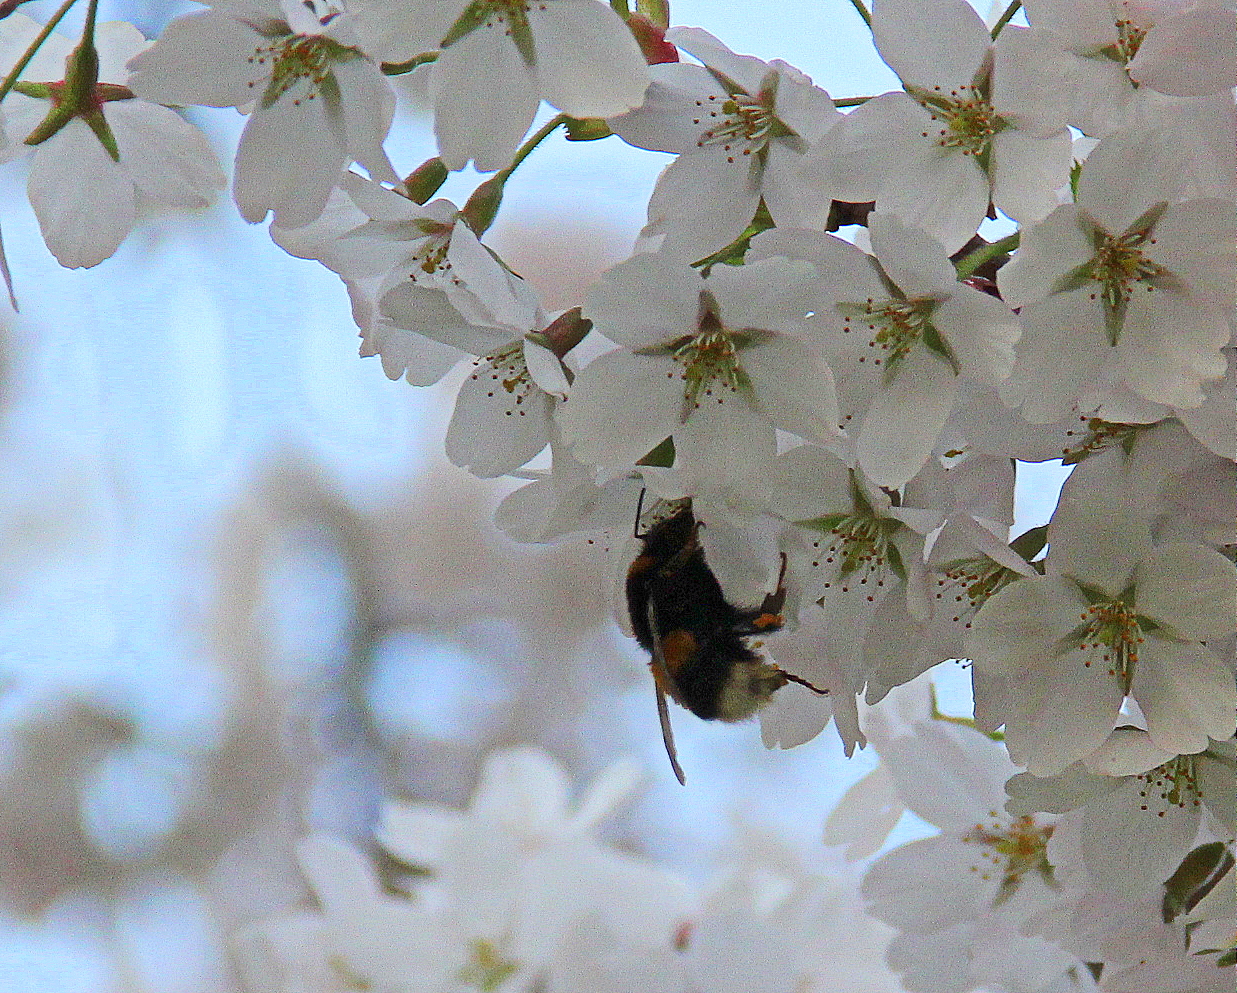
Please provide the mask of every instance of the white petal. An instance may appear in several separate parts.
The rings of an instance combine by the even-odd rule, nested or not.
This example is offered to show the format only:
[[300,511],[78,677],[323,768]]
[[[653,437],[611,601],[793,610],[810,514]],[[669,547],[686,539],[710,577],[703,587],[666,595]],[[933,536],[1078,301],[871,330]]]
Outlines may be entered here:
[[1183,174],[1179,167],[1180,149],[1166,135],[1128,129],[1103,139],[1087,157],[1078,181],[1076,202],[1096,220],[1104,231],[1114,236],[1121,234],[1151,206],[1162,201],[1173,202],[1182,184]]
[[1024,306],[1019,316],[1023,331],[1016,347],[1016,362],[1008,380],[1001,387],[1000,396],[1010,407],[1021,407],[1022,417],[1033,424],[1052,424],[1069,416],[1085,391],[1097,382],[1103,369],[1114,362],[1113,350],[1103,338],[1102,310],[1099,302],[1090,300],[1088,290],[1084,288],[1054,295],[1040,302]]
[[566,820],[570,782],[563,768],[551,757],[539,748],[525,746],[494,752],[487,757],[470,806],[471,811],[478,816],[514,826],[529,834],[559,827]]
[[506,474],[523,465],[539,453],[549,442],[551,413],[554,401],[531,381],[521,354],[495,366],[487,361],[478,364],[461,387],[446,437],[445,450],[452,462],[482,478],[492,478]]
[[1231,561],[1215,550],[1186,542],[1176,541],[1159,546],[1139,564],[1135,577],[1135,594],[1138,611],[1192,640],[1205,641],[1217,640],[1237,630],[1237,570]]
[[665,252],[683,254],[689,262],[706,257],[724,247],[740,235],[755,215],[761,192],[759,184],[760,168],[754,158],[715,143],[687,151],[664,169],[649,200],[649,224],[666,233]]
[[1019,248],[1012,259],[998,271],[997,281],[1003,298],[1010,307],[1021,307],[1051,295],[1061,277],[1089,261],[1095,253],[1086,216],[1072,203],[1057,208],[1040,222],[1022,230]]
[[872,27],[873,39],[882,57],[904,82],[928,90],[939,87],[946,93],[970,84],[988,52],[991,38],[980,17],[965,0],[875,0],[872,7]]
[[1104,744],[1084,760],[1085,767],[1098,775],[1113,777],[1135,776],[1161,765],[1175,757],[1177,753],[1168,751],[1155,745],[1146,731],[1135,727],[1120,727],[1115,729]]
[[1132,776],[1115,792],[1091,801],[1083,811],[1081,838],[1083,861],[1091,877],[1106,891],[1131,899],[1160,890],[1162,884],[1175,870],[1195,839],[1200,818],[1199,809],[1189,802],[1183,807],[1163,800],[1161,789]]
[[154,46],[139,54],[129,63],[130,75],[127,84],[138,96],[151,102],[182,105],[235,106],[246,103],[260,96],[270,73],[270,65],[260,63],[254,57],[259,46],[266,43],[256,31],[230,12],[217,8],[175,19],[169,23]]
[[247,123],[238,148],[233,183],[234,198],[242,216],[252,224],[264,220],[268,211],[274,210],[276,223],[285,228],[295,228],[320,216],[348,158],[343,117],[319,95],[309,100],[310,85],[303,80],[296,82],[269,107],[256,109]]
[[597,465],[617,466],[630,465],[653,449],[678,427],[684,401],[684,389],[676,364],[664,357],[635,355],[623,349],[599,357],[579,372],[567,401],[559,408],[557,419],[564,438],[580,461]]
[[472,158],[478,171],[491,171],[506,167],[533,120],[540,99],[533,72],[525,64],[511,38],[505,35],[501,26],[482,25],[443,50],[431,69],[430,88],[435,110],[435,130],[441,157],[448,169],[460,169]]
[[988,178],[972,157],[956,149],[942,149],[931,139],[921,139],[917,130],[906,137],[900,169],[888,173],[877,197],[877,209],[898,215],[909,225],[920,228],[940,241],[948,253],[956,252],[975,234],[987,211],[990,195]]
[[907,225],[895,215],[875,210],[868,218],[868,226],[873,250],[885,272],[899,289],[910,299],[942,298],[951,294],[958,288],[957,275],[940,242],[922,230]]
[[1086,606],[1086,601],[1074,584],[1051,576],[1019,579],[987,600],[975,617],[967,641],[967,653],[985,673],[1001,676],[1016,676],[1030,664],[1052,665],[1052,660],[1043,658],[1042,647],[1056,644],[1079,624],[1078,616]]
[[1057,508],[1049,524],[1048,537],[1051,548],[1047,567],[1051,573],[1069,576],[1115,597],[1126,589],[1137,566],[1151,551],[1151,530],[1148,518],[1149,511],[1141,495],[1132,491],[1127,482],[1119,477],[1092,484],[1090,480],[1080,476],[1072,478],[1063,486]]
[[1222,740],[1231,736],[1237,723],[1237,689],[1231,667],[1202,645],[1169,641],[1152,633],[1140,647],[1131,694],[1137,700],[1145,715],[1148,731],[1155,744],[1176,754],[1191,754],[1207,748],[1209,737]]
[[1149,292],[1135,285],[1116,348],[1124,380],[1142,397],[1174,407],[1189,408],[1200,406],[1204,399],[1202,384],[1222,378],[1228,365],[1222,351],[1231,334],[1228,323],[1222,316],[1199,305],[1187,296],[1171,292]]
[[805,168],[809,175],[817,178],[822,188],[833,190],[833,197],[850,202],[873,201],[889,175],[903,168],[903,162],[898,150],[905,134],[918,134],[927,128],[930,119],[928,113],[904,93],[887,93],[870,100],[843,117],[823,136],[807,157]]
[[613,132],[630,144],[651,150],[680,153],[692,150],[707,127],[703,122],[702,104],[711,97],[716,101],[725,99],[725,92],[713,77],[700,66],[683,63],[671,63],[648,67],[652,79],[641,106],[625,114],[611,118],[607,122]]
[[134,25],[123,21],[110,21],[97,24],[95,35],[95,43],[99,61],[98,68],[100,82],[125,83],[128,77],[126,62],[152,45]]
[[932,319],[961,366],[961,375],[994,388],[1010,375],[1015,361],[1015,347],[1021,335],[1021,327],[1015,314],[998,299],[964,285],[958,285],[954,293],[934,309]]
[[958,379],[945,360],[923,347],[915,346],[910,351],[872,402],[863,421],[857,444],[860,466],[872,481],[881,486],[898,487],[916,475],[926,462],[936,443],[958,396]]
[[528,23],[533,34],[537,61],[536,70],[543,100],[574,117],[608,118],[640,106],[650,79],[645,61],[633,36],[624,23],[612,9],[597,0],[554,0],[548,3],[527,5]]
[[838,405],[832,372],[826,362],[793,337],[779,335],[774,339],[742,350],[740,361],[751,380],[760,405],[774,424],[807,440],[825,442],[837,435]]
[[379,826],[375,832],[376,839],[385,850],[408,865],[430,867],[438,865],[442,860],[448,844],[463,815],[455,811],[427,804],[386,801],[382,806]]
[[889,833],[901,818],[904,809],[887,768],[881,764],[850,787],[835,805],[826,820],[823,841],[828,846],[847,845],[843,855],[849,862],[870,858],[883,844]]
[[106,106],[105,115],[116,139],[122,165],[143,194],[155,205],[195,208],[205,206],[226,181],[209,143],[201,132],[170,109],[137,100],[112,102]]
[[698,272],[686,265],[657,254],[638,255],[608,270],[591,288],[582,312],[584,317],[593,321],[597,331],[618,344],[633,348],[664,344],[696,330],[700,304],[700,293],[706,287]]
[[1162,18],[1145,36],[1135,56],[1126,67],[1131,79],[1161,92],[1179,96],[1201,96],[1237,86],[1237,26],[1233,9],[1216,4],[1204,4],[1199,8],[1183,10]]
[[1072,156],[1072,145],[1069,132],[1063,129],[1051,136],[1034,137],[1013,129],[1007,129],[993,137],[991,158],[992,196],[994,205],[1021,225],[1032,224],[1048,216],[1058,205],[1057,191],[1068,182]]
[[353,58],[335,64],[334,73],[340,89],[348,151],[351,159],[363,166],[374,180],[394,183],[400,181],[383,148],[394,115],[396,100],[393,88],[375,65],[367,59]]
[[1232,278],[1237,265],[1237,207],[1231,199],[1207,198],[1169,205],[1156,224],[1153,233],[1154,243],[1145,245],[1144,252],[1151,260],[1164,266],[1183,283],[1201,304],[1228,313],[1236,304],[1237,282]]
[[382,315],[399,328],[417,332],[447,345],[470,352],[475,355],[484,355],[510,341],[513,335],[509,329],[473,325],[452,305],[449,297],[444,291],[404,281],[388,291],[380,302]]
[[427,386],[438,382],[454,365],[465,357],[466,353],[457,348],[429,338],[417,332],[398,328],[385,321],[377,321],[367,334],[360,350],[361,357],[379,355],[385,375],[392,380],[403,378],[410,384],[416,386]]
[[135,193],[133,184],[121,166],[113,161],[88,126],[76,118],[35,150],[27,182],[27,192],[49,250],[63,266],[73,268],[94,266],[111,256],[133,227],[135,215]]

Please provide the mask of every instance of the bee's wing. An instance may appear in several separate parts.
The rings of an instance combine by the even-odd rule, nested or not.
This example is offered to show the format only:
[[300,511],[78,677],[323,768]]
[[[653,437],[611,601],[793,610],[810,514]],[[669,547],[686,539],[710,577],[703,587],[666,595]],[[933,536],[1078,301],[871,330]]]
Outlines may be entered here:
[[[666,696],[659,679],[655,679],[655,687],[658,712],[664,743],[673,770],[681,786],[686,784],[685,775],[678,761]],[[671,678],[666,666],[659,636],[655,606],[650,599],[647,609],[649,628],[653,635],[652,642],[652,664],[657,674],[668,682]]]

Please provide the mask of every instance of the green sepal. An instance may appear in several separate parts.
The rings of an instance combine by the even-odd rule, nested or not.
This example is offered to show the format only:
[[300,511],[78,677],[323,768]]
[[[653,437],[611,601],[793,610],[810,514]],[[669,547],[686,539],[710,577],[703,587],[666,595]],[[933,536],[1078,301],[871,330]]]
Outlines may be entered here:
[[1075,202],[1077,201],[1079,181],[1082,173],[1083,163],[1081,160],[1074,160],[1069,171],[1069,186],[1071,193],[1071,199]]
[[54,92],[50,83],[37,83],[25,81],[19,81],[13,85],[13,91],[34,99],[45,99],[50,100],[54,99]]
[[502,172],[480,184],[474,191],[460,211],[460,216],[472,231],[479,237],[491,226],[502,203],[506,177]]
[[672,437],[667,437],[644,456],[636,461],[636,465],[652,467],[671,468],[674,464],[676,455],[674,442]]
[[418,54],[403,62],[383,62],[378,66],[383,74],[389,76],[396,76],[410,73],[421,65],[430,64],[438,60],[440,54],[437,50]]
[[1010,542],[1010,548],[1024,560],[1030,563],[1043,551],[1047,543],[1047,525],[1046,524],[1028,530]]
[[643,15],[652,23],[662,30],[667,30],[670,25],[670,16],[668,0],[636,0],[636,6],[637,12]]
[[691,263],[692,268],[700,269],[706,277],[713,265],[722,264],[735,266],[742,265],[752,239],[761,232],[776,226],[762,197],[752,221],[737,239],[713,254]]
[[1161,904],[1161,914],[1165,923],[1170,923],[1180,915],[1189,911],[1208,895],[1219,881],[1234,869],[1235,862],[1233,854],[1223,842],[1215,841],[1198,846],[1186,855],[1176,870],[1163,885],[1165,890]]
[[924,326],[921,339],[929,350],[941,357],[948,363],[955,375],[960,375],[961,366],[952,349],[931,320],[926,320]]
[[120,161],[120,155],[115,137],[109,126],[103,113],[99,110],[80,115],[115,163]]
[[576,142],[594,141],[606,138],[613,134],[603,118],[580,118],[564,117],[564,123],[566,134],[566,140]]
[[898,578],[905,582],[908,576],[906,568],[900,553],[896,545],[892,541],[887,544],[886,549],[889,568]]
[[41,144],[59,132],[76,114],[65,104],[53,106],[43,119],[24,140],[24,144],[34,146]]
[[440,189],[450,173],[440,158],[436,156],[426,161],[404,179],[403,184],[408,196],[413,202],[423,205]]

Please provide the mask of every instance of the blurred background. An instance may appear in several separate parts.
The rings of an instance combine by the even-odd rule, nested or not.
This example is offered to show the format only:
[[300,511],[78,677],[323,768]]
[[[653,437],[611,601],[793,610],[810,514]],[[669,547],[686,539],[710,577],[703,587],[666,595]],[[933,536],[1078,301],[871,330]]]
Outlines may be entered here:
[[[539,743],[582,781],[620,756],[635,756],[649,771],[646,792],[612,829],[612,840],[706,879],[739,823],[760,822],[805,848],[819,848],[822,820],[844,790],[876,763],[873,755],[845,760],[833,729],[792,752],[765,751],[757,725],[720,726],[677,714],[676,733],[691,787],[678,787],[663,754],[646,659],[612,622],[617,563],[597,545],[515,546],[489,524],[495,505],[515,483],[479,481],[446,462],[441,445],[463,370],[428,390],[386,380],[377,359],[361,359],[343,285],[323,267],[283,255],[262,228],[244,225],[226,195],[200,216],[155,219],[140,227],[112,259],[89,271],[61,270],[44,248],[26,198],[20,164],[0,171],[0,222],[21,311],[1,313],[0,506],[0,988],[7,990],[209,993],[236,989],[226,949],[232,930],[305,899],[290,848],[310,828],[328,829],[367,848],[379,801],[388,795],[464,805],[484,754],[501,745]],[[489,242],[540,290],[547,309],[573,307],[596,275],[627,256],[664,157],[611,140],[572,145],[555,135],[518,170]],[[792,62],[836,97],[880,93],[896,85],[847,0],[778,5],[776,19],[729,0],[672,0],[673,23],[704,26],[738,52]],[[399,81],[404,100],[389,150],[404,174],[435,152],[416,77]],[[131,20],[149,36],[193,4],[102,2],[99,17]],[[228,164],[244,119],[232,111],[190,111]],[[942,675],[946,702],[965,713],[967,674],[952,663]],[[477,177],[460,174],[442,192],[462,203]],[[1025,524],[1047,519],[1030,490],[1021,494]],[[57,5],[39,1],[20,8],[42,22]],[[921,829],[906,823],[895,836],[903,841]],[[60,28],[73,36],[81,13]]]

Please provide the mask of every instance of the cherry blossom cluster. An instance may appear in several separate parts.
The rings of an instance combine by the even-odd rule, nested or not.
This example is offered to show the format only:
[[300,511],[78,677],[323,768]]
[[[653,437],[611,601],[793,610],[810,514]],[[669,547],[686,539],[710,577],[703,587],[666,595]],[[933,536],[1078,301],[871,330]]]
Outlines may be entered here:
[[[496,514],[510,536],[535,543],[602,534],[622,571],[635,553],[634,515],[691,500],[708,562],[735,603],[758,603],[785,568],[787,630],[763,646],[781,668],[829,691],[823,699],[790,685],[760,714],[765,742],[790,748],[834,723],[847,751],[868,741],[860,715],[894,689],[950,659],[972,664],[976,727],[1005,743],[940,747],[938,776],[984,767],[975,824],[944,823],[915,900],[904,897],[912,848],[876,864],[867,886],[878,914],[909,933],[930,903],[954,960],[971,963],[1001,932],[1041,969],[947,974],[923,966],[923,929],[890,953],[910,989],[962,989],[985,982],[1024,989],[1101,988],[1210,990],[1232,960],[1237,636],[1237,371],[1233,333],[1237,287],[1237,14],[1228,0],[1016,0],[988,25],[962,0],[853,0],[900,91],[835,99],[792,66],[736,54],[701,28],[671,27],[666,3],[586,0],[224,0],[173,22],[152,45],[128,25],[88,23],[76,45],[15,12],[0,22],[0,56],[15,67],[0,87],[8,157],[30,150],[29,195],[49,247],[64,266],[91,266],[111,254],[143,211],[202,205],[224,181],[202,136],[168,106],[236,107],[248,115],[231,174],[237,208],[291,254],[320,261],[344,280],[363,345],[391,378],[428,386],[470,361],[445,439],[450,460],[479,476],[525,479]],[[674,156],[659,178],[633,255],[601,276],[578,306],[554,315],[484,240],[520,163],[560,127],[574,141],[617,139]],[[445,934],[457,893],[413,910],[380,897],[351,854],[314,841],[304,857],[328,912],[283,934],[290,947],[327,933],[360,975],[382,974],[380,929],[335,919],[331,907],[365,898],[368,918]],[[439,155],[401,177],[385,150],[397,102],[391,76],[427,75]],[[1075,467],[1047,524],[1012,534],[1018,473],[1055,458]],[[1018,860],[954,900],[950,886],[968,873],[960,843]],[[459,934],[457,969],[505,969],[508,952],[487,935]],[[450,172],[471,163],[488,176],[462,205],[433,198]],[[1101,913],[1117,931],[1146,916],[1146,948],[1077,925]],[[530,135],[541,100],[559,112]],[[619,885],[646,886],[598,863]],[[881,756],[909,751],[893,734]],[[943,733],[921,720],[915,741]]]
[[773,837],[752,833],[743,840],[741,859],[716,883],[705,888],[651,860],[618,850],[600,836],[603,822],[637,785],[638,773],[622,761],[604,772],[572,803],[566,772],[538,750],[520,749],[490,756],[467,812],[425,804],[387,804],[378,836],[390,870],[380,878],[370,859],[347,844],[321,834],[303,840],[296,854],[321,908],[259,922],[236,937],[241,969],[254,991],[324,993],[346,990],[544,990],[548,993],[716,990],[755,993],[792,989],[861,989],[877,993],[901,993],[899,981],[879,960],[892,931],[862,911],[855,894]]

